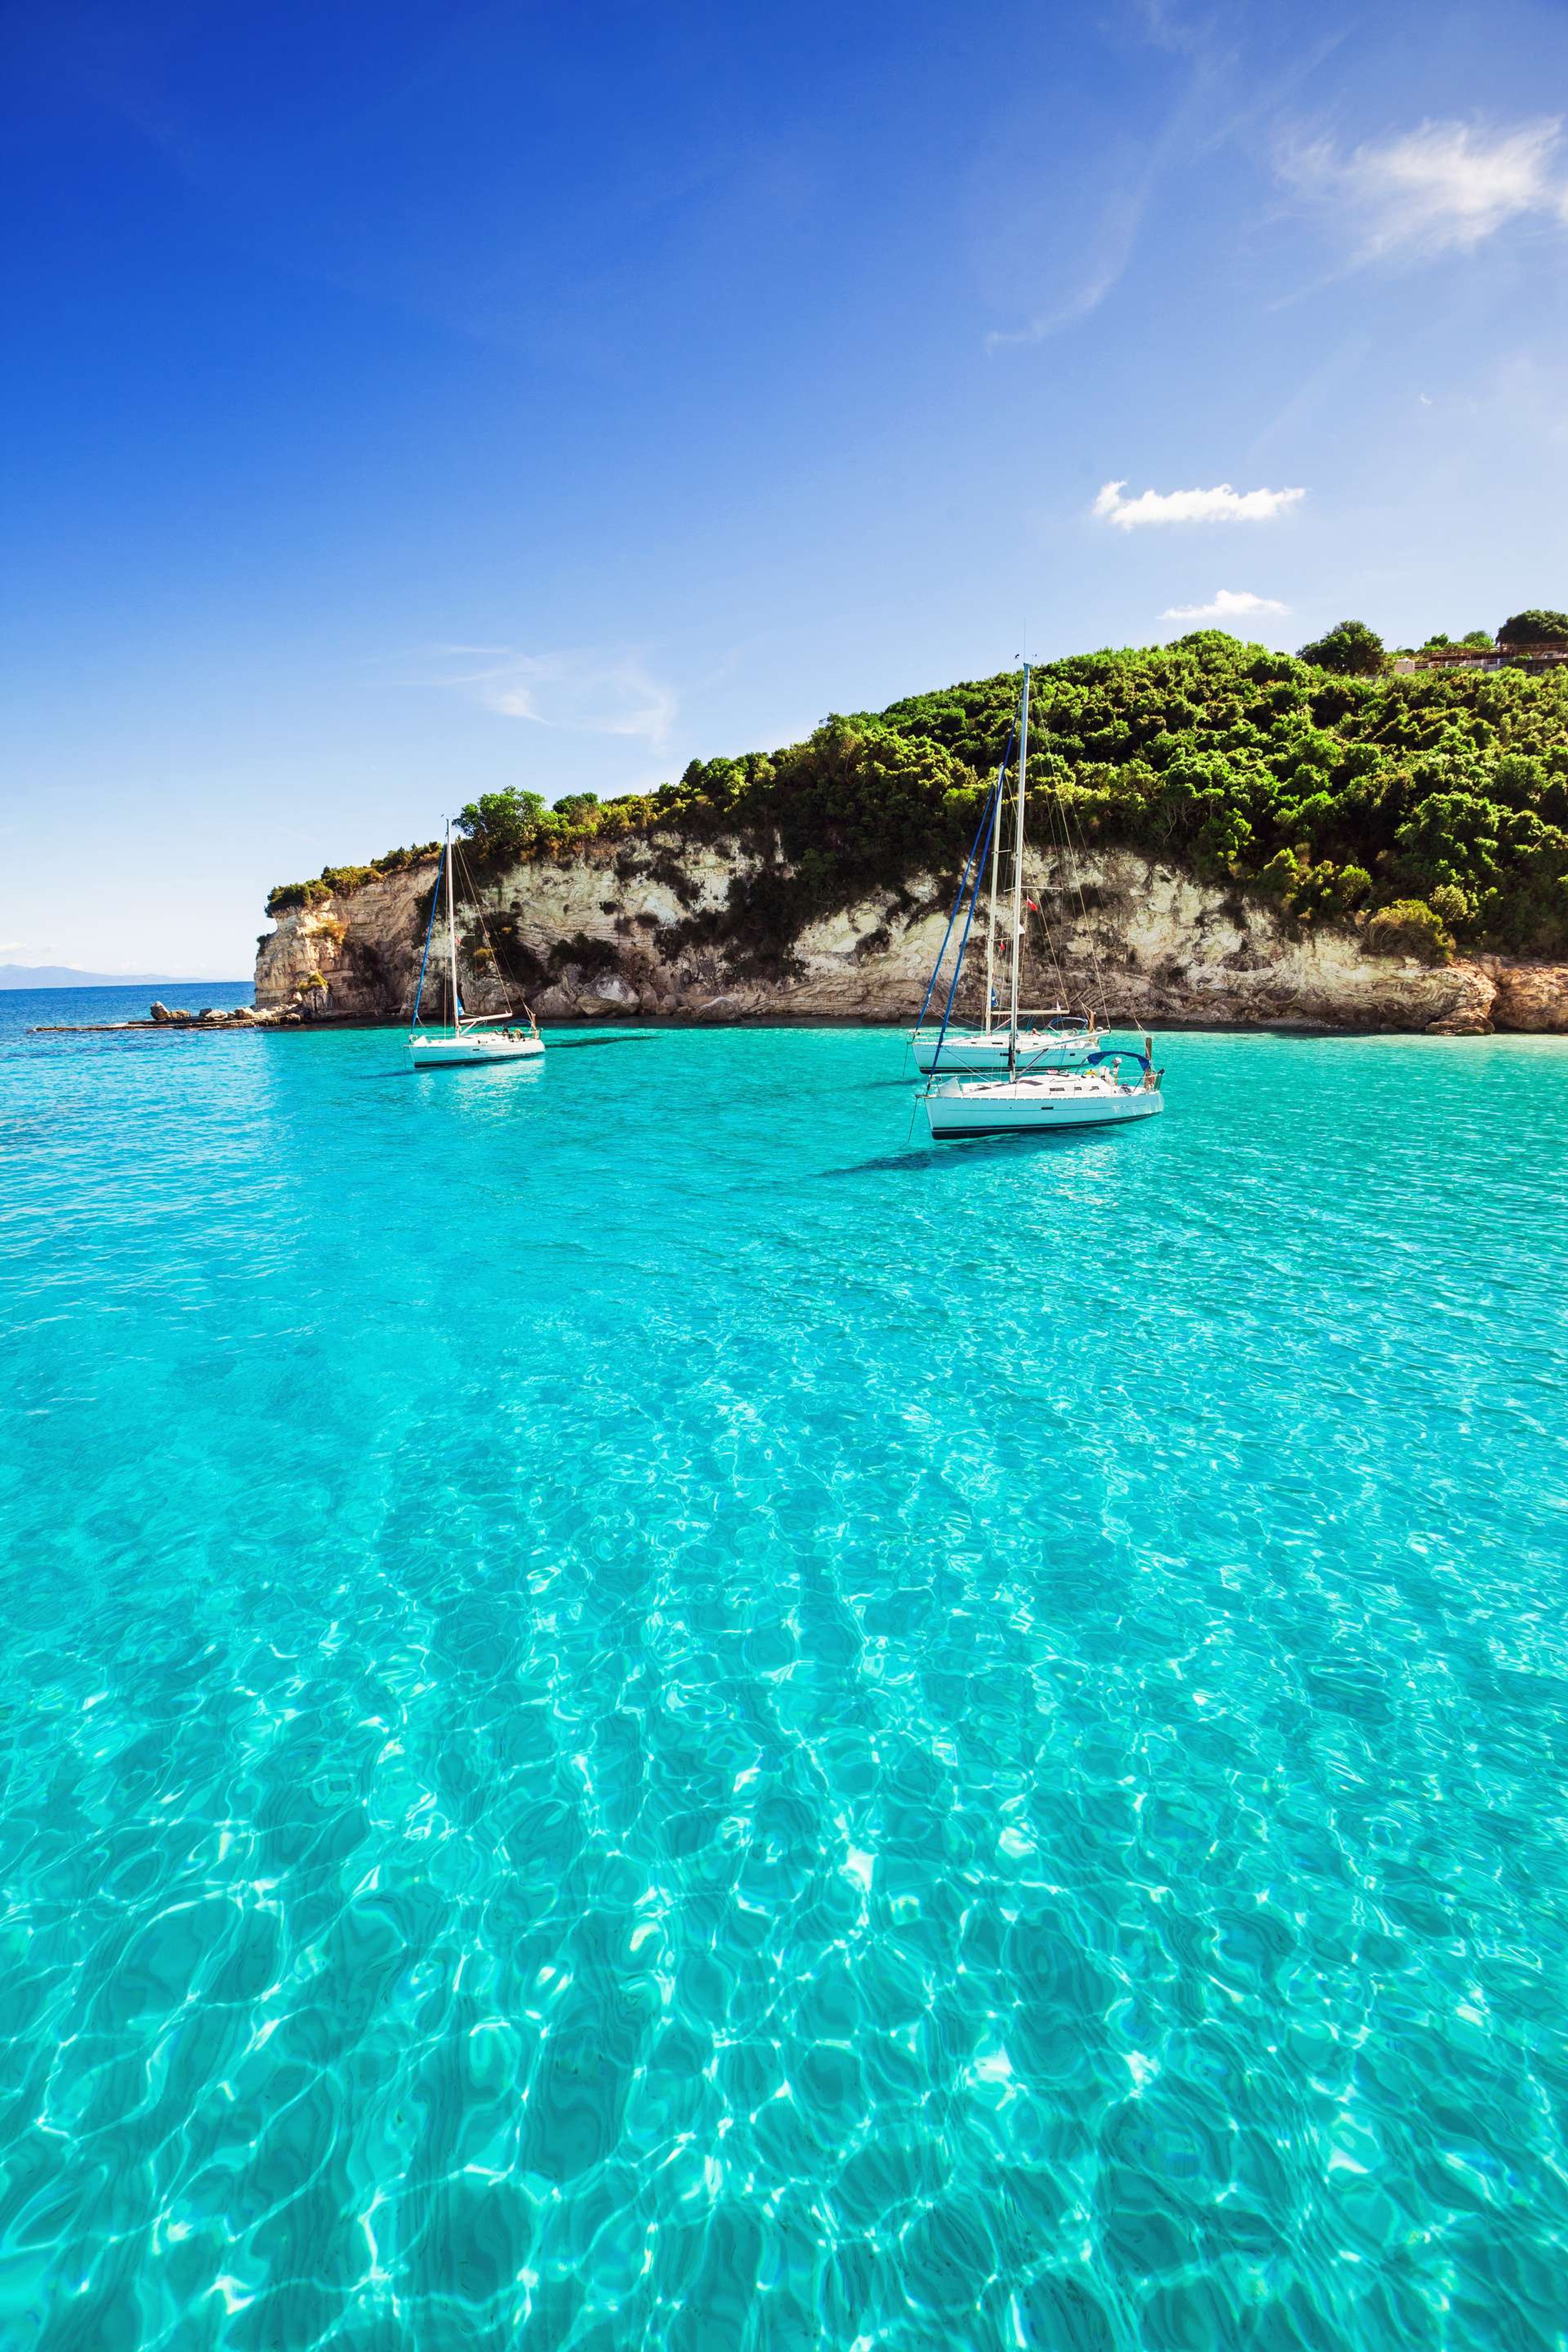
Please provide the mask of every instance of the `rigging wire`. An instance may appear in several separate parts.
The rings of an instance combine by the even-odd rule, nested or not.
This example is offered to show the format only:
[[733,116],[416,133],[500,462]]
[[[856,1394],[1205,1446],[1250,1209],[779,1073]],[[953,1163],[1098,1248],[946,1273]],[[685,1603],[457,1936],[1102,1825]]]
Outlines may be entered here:
[[[469,867],[454,840],[454,869],[464,880],[479,925],[483,940],[499,975],[507,1019],[513,1017],[510,992],[513,987],[485,919],[482,904]],[[515,990],[532,1030],[537,1035],[537,1024],[527,1000],[520,990]]]
[[[984,862],[984,842],[991,829],[992,804],[1002,789],[1016,735],[1016,720],[1015,717],[994,783],[983,807],[981,820],[972,845],[949,917],[943,937],[914,1026],[915,1034],[922,1028],[931,997],[935,993],[954,924],[973,869],[977,888]],[[906,1063],[913,1040],[913,1034],[906,1043]],[[962,948],[958,965],[962,968]]]
[[[1072,1007],[1071,985],[1057,945],[1055,934],[1046,918],[1043,909],[1037,908],[1036,911],[1056,980],[1058,1001],[1065,1010]],[[1059,807],[1053,772],[1047,771],[1048,779],[1045,793],[1047,830],[1054,856],[1058,845]],[[1049,741],[1048,720],[1045,731]],[[1066,846],[1064,840],[1061,845],[1064,853]]]
[[[1100,950],[1099,931],[1090,925],[1082,877],[1084,865],[1087,861],[1087,845],[1079,826],[1078,832],[1079,852],[1077,863],[1077,887],[1081,917],[1094,970],[1097,988],[1100,995],[1102,1019],[1108,1013],[1105,976]],[[1064,803],[1064,823],[1069,829],[1077,824],[1071,811]]]
[[410,1016],[410,1031],[417,1024],[437,907],[438,903],[446,850],[444,842],[434,883],[415,999]]
[[970,930],[978,898],[985,852],[1002,796],[1003,778],[1001,773],[990,798],[985,843],[975,868],[973,882],[969,894],[969,905],[945,1003],[938,1041],[928,1078],[935,1076],[940,1066],[942,1050],[946,1038]]
[[916,1033],[921,1028],[945,959],[954,923],[970,881],[971,870],[981,846],[982,838],[986,831],[991,795],[987,795],[948,919],[943,937],[914,1025]]
[[[1081,923],[1100,1000],[1100,1019],[1105,1020],[1108,1011],[1104,970],[1100,951],[1098,932],[1090,924],[1083,880],[1083,868],[1087,861],[1087,842],[1070,807],[1058,787],[1053,793],[1059,812],[1069,876],[1079,901]],[[1056,690],[1053,685],[1053,709]]]
[[[1064,1010],[1069,1008],[1071,1000],[1065,973],[1058,952],[1054,936],[1042,909],[1036,904],[1032,909],[1036,915],[1046,952],[1055,977],[1058,1003]],[[1047,831],[1051,826],[1053,793],[1048,788],[1046,795]],[[1049,742],[1049,722],[1047,718],[1044,730],[1047,746]],[[1022,955],[1023,942],[1021,939],[1016,944],[1016,951]],[[1031,674],[1030,686],[1032,696],[1033,677]],[[1024,976],[1020,969],[1020,982]]]

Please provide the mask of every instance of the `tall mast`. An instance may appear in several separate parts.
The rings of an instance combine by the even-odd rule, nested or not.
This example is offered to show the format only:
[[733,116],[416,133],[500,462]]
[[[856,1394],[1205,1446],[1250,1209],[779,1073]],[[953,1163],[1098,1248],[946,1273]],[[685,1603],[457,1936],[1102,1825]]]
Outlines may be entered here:
[[446,856],[447,908],[448,933],[450,1007],[453,1032],[457,1033],[459,1024],[459,1002],[458,985],[458,964],[453,883],[451,822],[448,817],[446,826]]
[[1028,736],[1030,669],[1025,661],[1015,845],[1015,866],[1013,897],[1008,1052],[1010,1078],[1016,1076],[1019,1005],[1023,898],[1023,865],[1025,836],[1025,814]]
[[1005,773],[998,778],[996,811],[992,828],[991,864],[985,961],[985,996],[984,1016],[984,1034],[988,1037],[993,1030],[994,991],[994,970],[999,857],[1002,825],[1001,798],[1005,782]]

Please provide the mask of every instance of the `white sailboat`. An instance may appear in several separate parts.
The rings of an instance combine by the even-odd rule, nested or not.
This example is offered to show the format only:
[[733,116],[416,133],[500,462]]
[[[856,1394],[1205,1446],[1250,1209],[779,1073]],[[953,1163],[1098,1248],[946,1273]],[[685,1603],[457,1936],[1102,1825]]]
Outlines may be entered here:
[[[1014,1063],[1034,1075],[1049,1070],[1085,1068],[1101,1042],[1094,1013],[1074,1013],[1066,1005],[1018,1009],[1004,1024],[996,1019],[996,971],[1001,824],[992,822],[983,1018],[979,1029],[945,1021],[932,1028],[924,1022],[964,889],[962,882],[919,1021],[908,1039],[917,1068],[923,1074],[1006,1076]],[[1014,932],[1014,962],[1017,960],[1022,908],[1020,901]],[[1011,751],[1011,738],[997,784],[998,796]]]
[[[423,1069],[539,1060],[545,1050],[531,1013],[524,1006],[527,1028],[519,1027],[510,1007],[500,1013],[477,1016],[465,1013],[459,989],[454,881],[454,847],[449,819],[426,930],[407,1042],[414,1067]],[[447,1024],[438,1028],[421,1023],[420,1015],[437,907],[441,898],[444,878],[447,941]],[[475,903],[482,929],[484,918]]]
[[[1022,1027],[1019,1000],[1024,929],[1023,872],[1029,719],[1029,667],[1024,671],[1012,876],[1008,1009],[1005,1025],[990,1030],[990,1007],[993,996],[1001,778],[991,827],[992,882],[986,980],[987,1030],[961,1040],[961,1051],[994,1043],[1000,1065],[996,1076],[941,1075],[948,1069],[946,1023],[931,1058],[921,1066],[931,1073],[923,1096],[931,1135],[937,1140],[1045,1132],[1057,1128],[1102,1126],[1160,1114],[1163,1108],[1159,1072],[1153,1069],[1152,1040],[1145,1038],[1142,1049],[1102,1045],[1090,1020],[1069,1041],[1079,1058],[1050,1063],[1030,1056],[1031,1032]],[[1124,1067],[1137,1071],[1137,1076],[1122,1076]],[[955,972],[948,1006],[958,983]]]

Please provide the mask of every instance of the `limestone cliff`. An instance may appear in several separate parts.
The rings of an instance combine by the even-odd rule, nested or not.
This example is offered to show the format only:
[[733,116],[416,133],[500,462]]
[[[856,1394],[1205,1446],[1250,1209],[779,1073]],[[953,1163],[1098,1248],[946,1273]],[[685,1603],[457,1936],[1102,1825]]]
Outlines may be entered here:
[[[461,908],[466,998],[473,1010],[500,1003],[496,973],[504,969],[542,1019],[905,1019],[917,1007],[944,924],[952,881],[921,877],[771,940],[732,919],[736,882],[772,868],[788,890],[776,844],[742,836],[700,842],[660,831],[513,863],[482,883],[480,907],[500,962],[486,961],[484,933]],[[1070,878],[1044,851],[1031,861],[1027,883],[1044,920],[1030,924],[1025,996],[1035,1004],[1066,1000],[1131,1024],[1282,1024],[1466,1033],[1495,1028],[1568,1032],[1568,967],[1523,964],[1489,956],[1439,965],[1370,953],[1349,924],[1301,925],[1262,897],[1198,882],[1179,867],[1121,848],[1090,852],[1080,877]],[[258,950],[255,994],[258,1010],[300,1004],[318,1017],[399,1020],[412,1003],[435,860],[374,877],[280,914]],[[975,1010],[979,972],[973,958],[960,1009]],[[437,922],[431,969],[445,953],[445,929]]]

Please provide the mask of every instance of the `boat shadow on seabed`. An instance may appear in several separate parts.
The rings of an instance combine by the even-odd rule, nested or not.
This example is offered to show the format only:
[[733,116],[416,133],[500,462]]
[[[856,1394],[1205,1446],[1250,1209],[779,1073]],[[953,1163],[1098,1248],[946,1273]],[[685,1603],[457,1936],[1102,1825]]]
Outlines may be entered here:
[[[658,1042],[660,1032],[616,1034],[578,1039],[549,1039],[548,1051],[552,1057],[562,1053],[606,1046]],[[356,1082],[370,1084],[402,1083],[436,1075],[453,1076],[484,1066],[477,1062],[456,1063],[446,1072],[414,1067],[364,1074]]]
[[925,1141],[857,1163],[819,1171],[822,1179],[849,1178],[881,1173],[936,1173],[960,1160],[965,1164],[1044,1150],[1047,1153],[1077,1152],[1094,1148],[1110,1149],[1116,1143],[1116,1130],[1102,1127],[1002,1134],[998,1136],[952,1139],[934,1150]]

